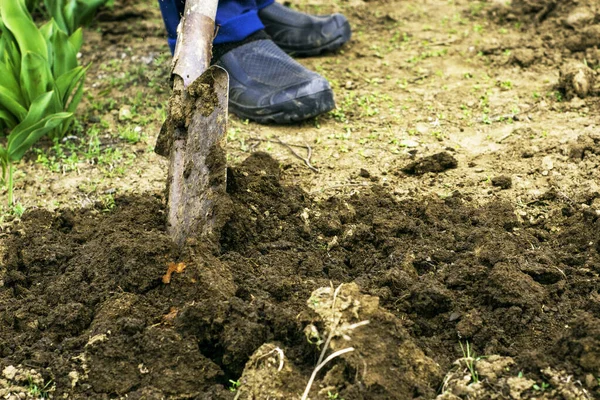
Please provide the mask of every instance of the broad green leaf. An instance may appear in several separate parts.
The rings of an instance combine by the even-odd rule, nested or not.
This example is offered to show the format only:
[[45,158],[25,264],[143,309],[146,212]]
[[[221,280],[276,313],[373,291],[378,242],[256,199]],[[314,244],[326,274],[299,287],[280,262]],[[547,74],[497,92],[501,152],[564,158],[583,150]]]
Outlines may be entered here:
[[12,129],[17,125],[17,121],[16,120],[12,114],[6,110],[0,109],[0,119],[3,123],[6,128]]
[[56,84],[63,106],[66,107],[69,102],[69,98],[70,98],[77,85],[84,80],[86,71],[89,67],[89,65],[85,68],[80,66],[68,72],[61,76],[56,80]]
[[80,50],[83,43],[83,29],[79,28],[69,37],[69,41],[75,50],[76,54]]
[[5,65],[9,68],[16,80],[20,76],[21,55],[17,45],[16,40],[10,31],[4,30],[0,38],[0,41],[4,42],[3,48],[4,48],[2,53],[0,53]]
[[71,70],[77,67],[77,53],[69,41],[66,33],[59,29],[57,29],[53,34],[51,40],[54,56],[54,62],[52,67],[54,77],[58,77]]
[[0,164],[2,168],[2,183],[4,184],[6,179],[6,175],[8,164],[8,152],[6,148],[1,145],[0,146]]
[[20,81],[24,98],[30,102],[37,98],[41,95],[53,89],[53,79],[52,74],[46,60],[37,54],[30,52],[26,52],[22,58],[21,73]]
[[11,97],[15,101],[24,106],[25,106],[25,102],[22,96],[19,83],[15,78],[12,71],[4,64],[0,62],[0,86],[1,90],[6,91],[6,95]]
[[46,42],[34,23],[22,0],[0,0],[0,12],[3,23],[12,33],[16,39],[19,49],[22,54],[29,52],[35,53],[47,60],[48,56]]
[[64,103],[66,107],[65,108],[66,111],[74,113],[74,112],[81,101],[83,94],[83,87],[85,80],[85,73],[88,67],[86,67],[78,81],[76,79],[75,82],[78,82],[78,85],[69,101]]
[[85,1],[77,0],[78,4],[82,9],[78,16],[77,26],[81,26],[88,25],[92,20],[98,8],[107,3],[107,0],[87,0]]
[[78,27],[79,20],[79,16],[83,11],[82,7],[78,7],[78,4],[76,0],[65,0],[66,4],[62,7],[65,21],[67,28],[66,32],[70,34],[75,31]]
[[33,11],[38,2],[38,0],[25,0],[26,6],[29,11]]
[[64,0],[44,0],[44,3],[49,14],[55,21],[59,28],[65,32],[68,32],[68,28],[65,20],[63,10]]
[[16,119],[20,121],[26,117],[27,113],[27,109],[12,97],[7,89],[0,87],[0,105],[8,111],[15,116]]
[[24,129],[34,124],[43,118],[46,115],[51,113],[48,111],[51,105],[53,99],[54,93],[52,90],[41,95],[34,100],[30,106],[24,117],[19,120],[21,121],[19,124],[10,134],[12,135],[19,132],[19,130]]
[[13,134],[18,127],[14,129],[9,136],[8,147],[8,158],[9,162],[14,162],[19,161],[30,148],[45,135],[60,125],[65,119],[70,118],[73,114],[64,112],[49,115],[40,121],[20,131],[13,137]]

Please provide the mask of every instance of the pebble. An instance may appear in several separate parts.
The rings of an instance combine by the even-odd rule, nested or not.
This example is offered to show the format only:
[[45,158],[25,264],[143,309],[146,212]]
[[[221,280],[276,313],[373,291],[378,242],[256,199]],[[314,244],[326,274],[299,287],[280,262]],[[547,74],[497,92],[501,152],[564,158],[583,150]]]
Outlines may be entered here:
[[17,372],[17,368],[11,365],[10,365],[3,369],[2,373],[5,378],[9,380],[12,380],[15,376]]
[[119,111],[119,117],[118,115],[119,120],[123,121],[125,120],[129,120],[132,118],[132,114],[130,109],[127,107],[122,107]]

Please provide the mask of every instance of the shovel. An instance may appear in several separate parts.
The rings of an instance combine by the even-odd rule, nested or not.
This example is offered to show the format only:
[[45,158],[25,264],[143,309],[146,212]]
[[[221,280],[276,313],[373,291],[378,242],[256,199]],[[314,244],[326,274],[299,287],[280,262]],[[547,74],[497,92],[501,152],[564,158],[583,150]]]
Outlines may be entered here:
[[184,13],[178,28],[178,36],[172,66],[173,89],[168,106],[168,116],[161,129],[155,149],[155,153],[169,158],[168,179],[167,183],[168,233],[177,245],[181,246],[190,238],[211,236],[218,228],[218,207],[226,189],[226,154],[224,149],[228,106],[228,73],[218,66],[210,66],[215,28],[215,19],[218,0],[187,0]]

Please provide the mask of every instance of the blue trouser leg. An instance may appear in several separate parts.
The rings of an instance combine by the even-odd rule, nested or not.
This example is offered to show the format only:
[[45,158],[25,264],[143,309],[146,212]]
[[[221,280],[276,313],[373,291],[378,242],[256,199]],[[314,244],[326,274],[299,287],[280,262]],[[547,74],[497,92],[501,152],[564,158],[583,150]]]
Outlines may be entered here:
[[[241,41],[264,27],[258,16],[257,11],[262,8],[272,4],[275,0],[220,0],[218,6],[216,18],[216,23],[218,27],[218,32],[213,44],[218,44]],[[180,20],[180,16],[184,11],[185,0],[159,0],[161,11],[168,35],[168,41],[172,52],[174,51],[177,35],[177,26]]]
[[184,0],[159,0],[159,4],[167,32],[168,38],[168,42],[172,55],[174,52],[177,36],[177,27],[179,23],[181,14],[183,13],[185,2]]

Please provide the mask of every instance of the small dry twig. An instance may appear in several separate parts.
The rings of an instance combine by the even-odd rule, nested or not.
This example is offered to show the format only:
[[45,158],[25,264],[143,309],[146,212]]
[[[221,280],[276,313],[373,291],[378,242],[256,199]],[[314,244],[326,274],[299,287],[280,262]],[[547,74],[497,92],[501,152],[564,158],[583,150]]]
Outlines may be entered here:
[[[271,141],[287,148],[292,154],[294,156],[300,160],[311,170],[316,173],[320,171],[311,164],[312,152],[312,148],[308,144],[304,145],[289,144],[283,141],[277,137],[272,140],[268,139],[256,138],[250,138],[249,141],[257,143],[250,147],[252,152],[260,142],[271,142]],[[305,158],[303,157],[294,150],[294,147],[298,148],[302,148],[307,150],[307,157]]]
[[278,347],[276,347],[264,355],[263,355],[258,358],[257,357],[257,361],[261,359],[266,357],[275,352],[277,352],[279,357],[279,365],[277,371],[279,372],[283,369],[284,363],[284,357],[285,359],[284,353],[282,349]]
[[333,359],[346,353],[354,351],[354,348],[350,347],[334,352],[329,356],[321,363],[315,367],[308,382],[305,390],[300,400],[306,400],[312,386],[314,380],[317,374],[327,363]]

